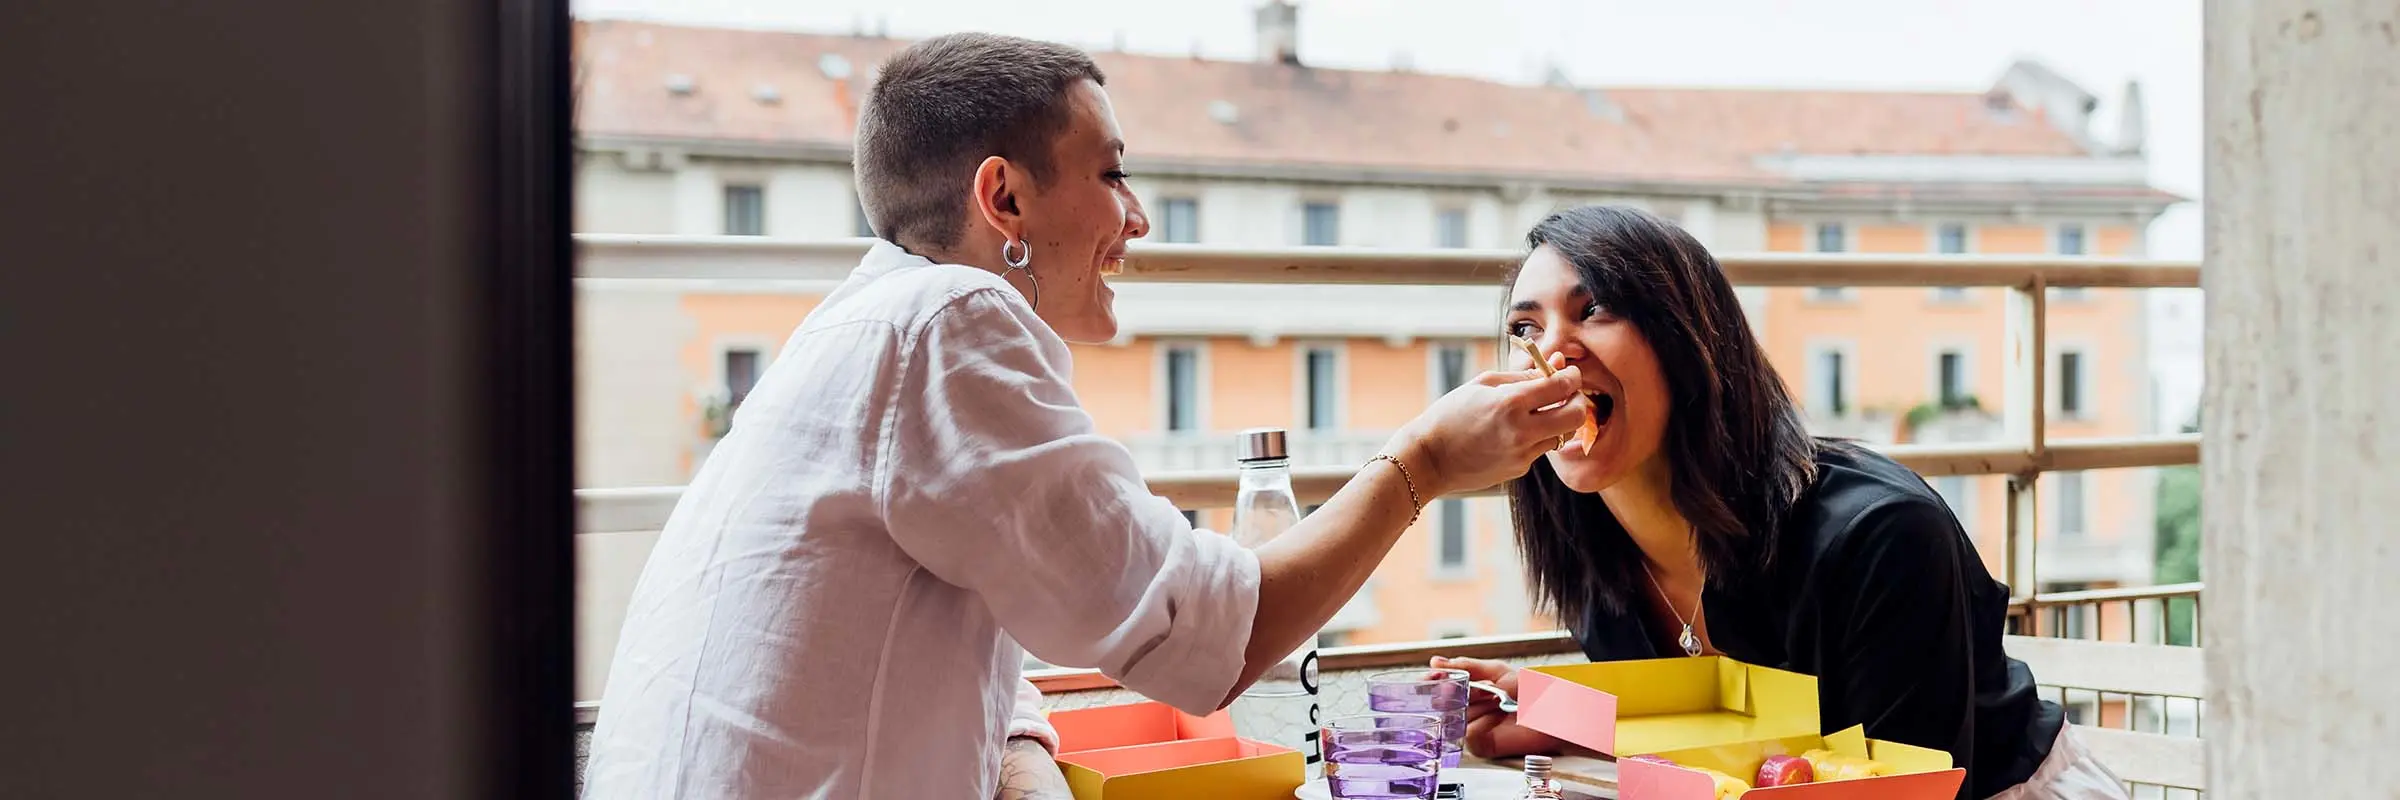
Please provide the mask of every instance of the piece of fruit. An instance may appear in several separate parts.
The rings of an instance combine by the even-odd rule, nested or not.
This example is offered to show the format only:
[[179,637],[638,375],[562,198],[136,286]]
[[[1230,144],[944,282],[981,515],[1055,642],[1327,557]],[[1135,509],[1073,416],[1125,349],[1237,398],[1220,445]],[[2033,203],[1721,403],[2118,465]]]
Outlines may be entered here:
[[1581,451],[1587,456],[1600,434],[1597,418],[1591,408],[1586,407],[1586,419],[1583,425],[1579,428],[1577,436],[1581,444]]
[[1750,784],[1725,773],[1704,767],[1683,765],[1661,756],[1644,754],[1619,757],[1618,762],[1637,761],[1687,769],[1709,776],[1714,783],[1713,800],[1735,800],[1741,797],[1752,788]]
[[1714,781],[1714,800],[1734,800],[1740,798],[1752,788],[1747,782],[1721,772],[1708,768],[1687,766],[1683,768],[1694,770],[1708,776]]
[[1767,757],[1758,770],[1753,784],[1758,787],[1770,787],[1806,784],[1814,781],[1814,768],[1806,759],[1788,755],[1773,755]]
[[1811,765],[1816,782],[1855,780],[1892,774],[1890,766],[1869,759],[1838,755],[1825,750],[1810,750],[1801,757]]

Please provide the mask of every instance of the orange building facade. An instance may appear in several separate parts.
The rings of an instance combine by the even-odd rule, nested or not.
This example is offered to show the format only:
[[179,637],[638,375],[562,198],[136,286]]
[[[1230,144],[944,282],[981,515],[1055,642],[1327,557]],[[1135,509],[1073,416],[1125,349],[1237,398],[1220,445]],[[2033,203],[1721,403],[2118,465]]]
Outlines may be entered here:
[[[2099,142],[2086,131],[2092,97],[2036,65],[2016,64],[1990,89],[1949,93],[1670,89],[1507,84],[1457,77],[1100,53],[1155,241],[1259,247],[1517,248],[1531,224],[1557,208],[1589,203],[1633,204],[1675,221],[1719,253],[1830,251],[1873,253],[2143,255],[2143,230],[2174,198],[2148,186],[2139,142]],[[706,456],[726,417],[848,265],[809,254],[805,242],[851,241],[863,232],[846,162],[855,108],[876,61],[904,43],[874,38],[599,22],[580,25],[578,228],[588,234],[580,336],[582,485],[599,488],[681,484]],[[1299,465],[1356,465],[1451,383],[1495,364],[1500,287],[1119,286],[1120,340],[1073,347],[1075,391],[1101,432],[1124,442],[1147,471],[1230,468],[1238,430],[1286,427]],[[1743,288],[1749,319],[1818,432],[1880,443],[1966,441],[1997,436],[2006,291],[1993,288]],[[1440,500],[1406,535],[1324,637],[1328,644],[1394,642],[1551,629],[1526,593],[1503,498]],[[2153,432],[2143,297],[2136,291],[2053,291],[2048,304],[2051,438],[2103,437]],[[2051,590],[2149,583],[2152,513],[2147,470],[2043,476],[2040,581]],[[1936,478],[1997,576],[2002,575],[2003,478]],[[637,570],[647,541],[635,534],[578,542],[595,598]],[[604,612],[585,629],[596,653],[613,637]],[[1202,509],[1195,520],[1222,529],[1228,512]]]
[[[1305,441],[1312,433],[1335,434],[1354,455],[1366,454],[1444,390],[1444,357],[1469,374],[1496,366],[1497,327],[1491,337],[1397,341],[1384,337],[1278,339],[1231,335],[1132,338],[1120,343],[1073,346],[1076,392],[1101,433],[1121,440],[1218,452],[1223,459],[1175,464],[1181,468],[1229,468],[1232,441],[1246,427],[1281,427]],[[1765,289],[1763,311],[1755,321],[1773,363],[1814,420],[1830,421],[1835,433],[1886,443],[1907,439],[1905,411],[1941,398],[1945,355],[1955,356],[1953,391],[1976,398],[1991,413],[2002,394],[2003,289]],[[1328,643],[1375,643],[1541,630],[1555,625],[1530,607],[1502,498],[1438,501],[1387,557],[1371,584],[1368,621],[1328,634]],[[2097,290],[2051,298],[2051,438],[2134,435],[2149,425],[2138,293]],[[755,357],[761,372],[822,295],[694,292],[679,295],[680,311],[696,324],[679,355],[679,379],[707,384],[738,378],[727,364]],[[2082,496],[2062,499],[2054,481],[2044,489],[2044,537],[2124,541],[2124,551],[2148,548],[2148,540],[2126,538],[2149,524],[2146,476],[2130,470],[2080,475]],[[1992,476],[1937,479],[1996,577],[2003,573],[2004,478]],[[2057,233],[2039,225],[1969,226],[1970,253],[2054,253]],[[1924,253],[1936,250],[1939,225],[1882,223],[1855,226],[1858,252]],[[1337,409],[1332,429],[1311,431],[1311,353],[1331,357]],[[1843,221],[1772,221],[1766,231],[1770,250],[1810,251],[1817,227]],[[2121,585],[2147,579],[2103,564],[2050,583],[2056,590]],[[2132,255],[2139,237],[2127,226],[2091,229],[2094,255]],[[705,440],[709,424],[704,402],[693,400],[677,423]],[[1189,431],[1171,431],[1178,391],[1198,423]],[[1829,370],[1845,372],[1841,411],[1830,408]],[[1231,525],[1229,509],[1200,511],[1199,523],[1219,530]],[[694,470],[706,448],[693,448],[679,469]],[[1189,378],[1173,375],[1177,357],[1192,361]],[[2077,498],[2083,506],[2068,512],[2061,504]],[[2065,369],[2078,371],[2068,390]]]

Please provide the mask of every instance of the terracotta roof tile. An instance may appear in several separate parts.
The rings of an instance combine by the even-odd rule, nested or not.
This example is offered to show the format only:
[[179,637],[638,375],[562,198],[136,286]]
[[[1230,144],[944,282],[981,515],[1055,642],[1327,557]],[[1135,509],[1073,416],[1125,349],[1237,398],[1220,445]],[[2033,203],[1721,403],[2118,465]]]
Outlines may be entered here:
[[[1779,154],[2083,156],[2083,145],[2024,109],[1991,111],[1982,92],[1924,93],[1733,89],[1601,88],[1585,90],[1416,73],[1359,71],[1099,52],[1119,118],[1138,161],[1267,166],[1296,166],[1540,176],[1589,180],[1775,185],[1788,182],[1755,162]],[[696,28],[617,21],[579,22],[579,127],[586,135],[749,142],[845,149],[850,145],[857,104],[876,66],[906,41],[802,33]],[[687,96],[667,91],[669,76],[689,76],[695,87]],[[781,100],[764,104],[752,96],[759,84],[772,85]]]

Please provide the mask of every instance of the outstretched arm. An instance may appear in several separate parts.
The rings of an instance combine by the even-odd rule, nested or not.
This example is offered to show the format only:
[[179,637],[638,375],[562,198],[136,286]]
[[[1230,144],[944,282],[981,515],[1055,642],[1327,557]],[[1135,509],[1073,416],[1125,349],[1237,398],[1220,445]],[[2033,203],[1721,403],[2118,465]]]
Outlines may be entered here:
[[1017,737],[1009,740],[1003,754],[998,800],[1072,800],[1072,794],[1062,773],[1051,754],[1038,740],[1028,737]]

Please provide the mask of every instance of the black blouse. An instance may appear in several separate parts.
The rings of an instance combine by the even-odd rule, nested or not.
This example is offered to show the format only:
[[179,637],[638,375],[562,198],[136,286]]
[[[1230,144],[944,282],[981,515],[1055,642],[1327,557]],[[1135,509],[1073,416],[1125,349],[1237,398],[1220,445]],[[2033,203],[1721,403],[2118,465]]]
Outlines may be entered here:
[[[1787,517],[1771,564],[1760,578],[1704,589],[1703,602],[1711,645],[1733,659],[1819,677],[1821,726],[1826,734],[1862,724],[1869,737],[1948,751],[1968,772],[1960,798],[1984,798],[2026,781],[2047,755],[2065,719],[2061,708],[2038,697],[2029,669],[2001,649],[2008,593],[1990,574],[1942,498],[1911,470],[1861,447],[1820,442],[1816,483]],[[1618,613],[1594,606],[1574,632],[1587,656],[1596,662],[1681,656],[1661,649],[1640,606]]]

